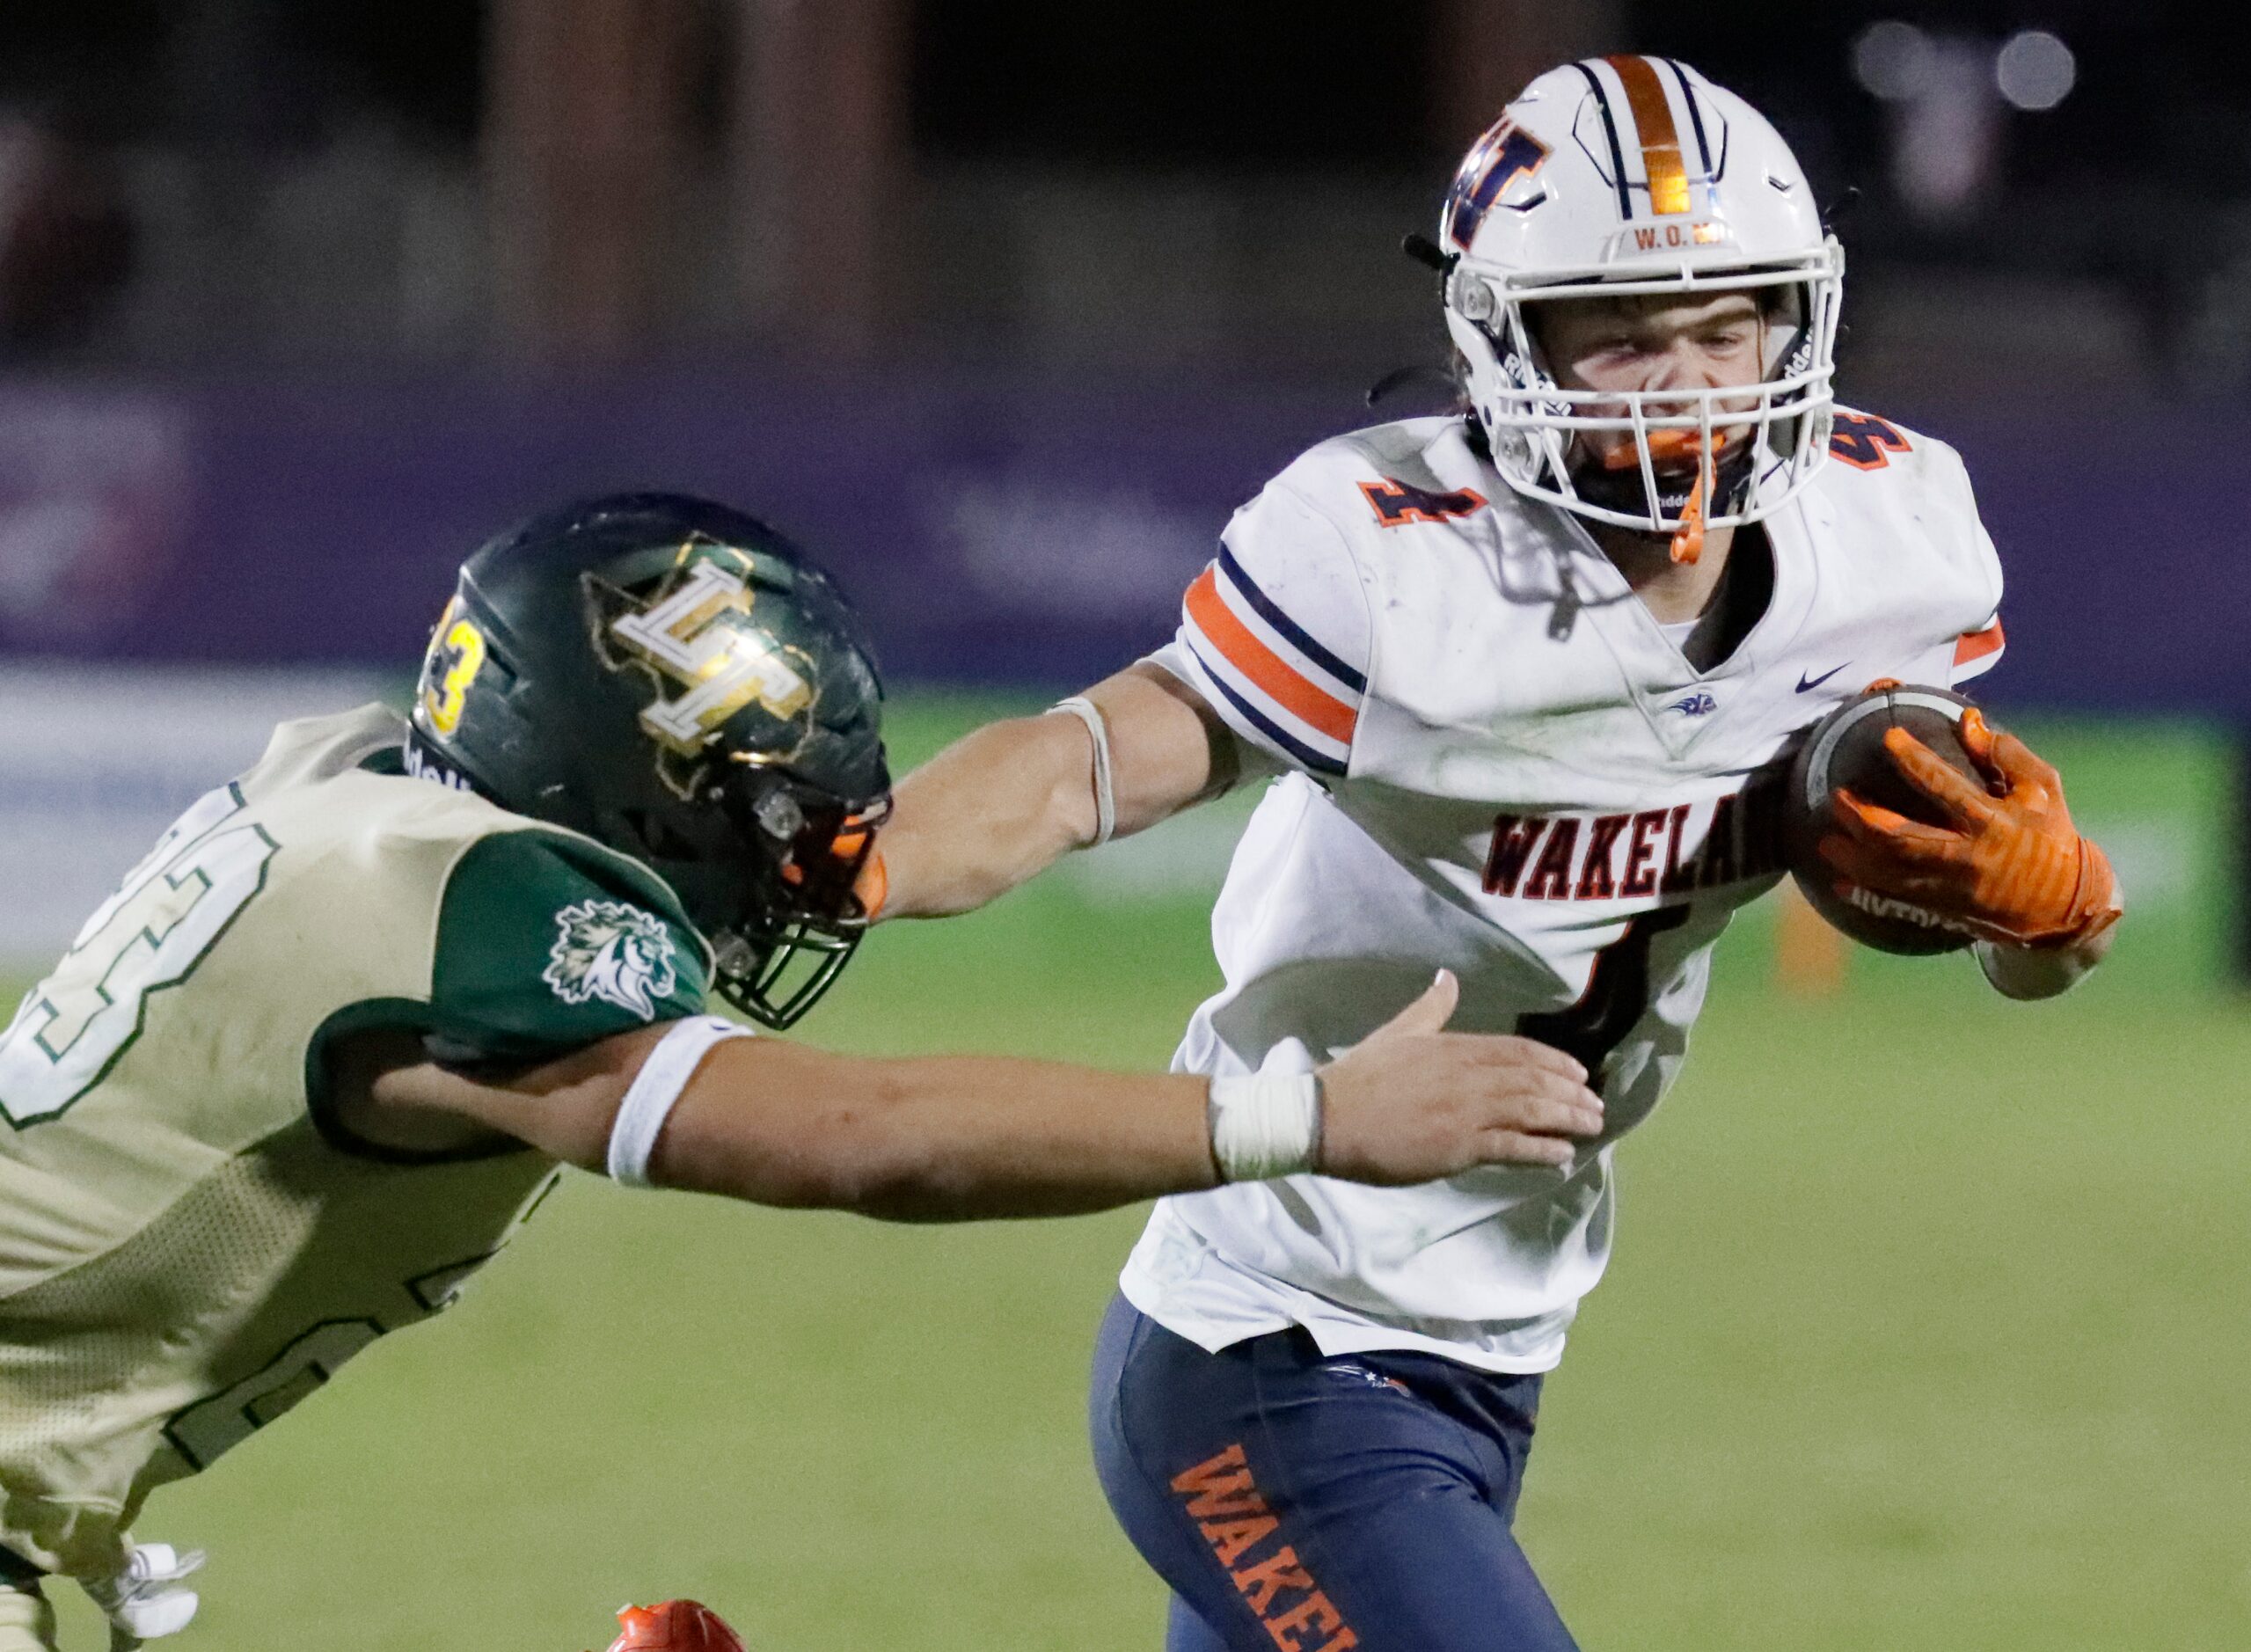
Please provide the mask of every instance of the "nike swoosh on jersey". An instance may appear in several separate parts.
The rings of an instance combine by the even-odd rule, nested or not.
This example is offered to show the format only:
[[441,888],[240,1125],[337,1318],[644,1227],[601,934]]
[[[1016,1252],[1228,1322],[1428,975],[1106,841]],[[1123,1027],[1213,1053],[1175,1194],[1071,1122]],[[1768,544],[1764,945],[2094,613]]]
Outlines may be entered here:
[[1802,693],[1820,685],[1844,669],[1849,661],[1817,676],[1809,677],[1802,672],[1801,678],[1795,691]]

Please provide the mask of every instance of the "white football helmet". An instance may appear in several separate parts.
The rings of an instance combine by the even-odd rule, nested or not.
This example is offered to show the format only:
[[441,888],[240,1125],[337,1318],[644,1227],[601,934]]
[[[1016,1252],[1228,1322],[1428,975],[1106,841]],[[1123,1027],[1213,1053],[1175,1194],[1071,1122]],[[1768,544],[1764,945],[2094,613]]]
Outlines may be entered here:
[[[1443,290],[1446,324],[1465,366],[1464,388],[1502,476],[1512,488],[1594,520],[1657,533],[1746,523],[1772,512],[1809,482],[1828,453],[1843,249],[1824,230],[1804,172],[1775,128],[1745,101],[1670,59],[1619,55],[1568,64],[1535,78],[1467,154],[1443,206],[1438,243],[1448,262]],[[1555,300],[1647,294],[1700,295],[1752,290],[1783,336],[1764,383],[1750,388],[1603,392],[1560,386],[1543,357],[1527,310]],[[1638,455],[1641,509],[1626,492],[1590,500],[1572,473],[1588,452],[1578,434],[1626,434],[1626,469]],[[1697,453],[1714,486],[1703,491],[1652,463],[1652,434],[1657,454]]]

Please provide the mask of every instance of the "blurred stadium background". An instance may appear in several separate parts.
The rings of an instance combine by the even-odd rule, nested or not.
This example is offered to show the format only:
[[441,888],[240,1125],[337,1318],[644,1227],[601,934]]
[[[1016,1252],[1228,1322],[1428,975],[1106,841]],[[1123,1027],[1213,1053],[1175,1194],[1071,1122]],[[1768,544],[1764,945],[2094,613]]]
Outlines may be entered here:
[[[2246,943],[2247,492],[2251,478],[2251,12],[2068,0],[1781,5],[1772,0],[1428,0],[1065,7],[992,0],[12,0],[0,10],[0,973],[10,1001],[180,805],[252,757],[276,718],[401,690],[459,555],[498,523],[555,496],[642,483],[704,489],[770,515],[823,551],[874,624],[895,688],[899,756],[1114,669],[1158,640],[1228,510],[1306,442],[1370,417],[1366,385],[1443,352],[1430,284],[1395,251],[1508,93],[1552,60],[1619,48],[1681,55],[1765,108],[1804,157],[1850,249],[1843,398],[1960,445],[2008,567],[2010,654],[1986,697],[2062,764],[2083,822],[2115,851],[2135,907],[2111,966],[2064,1004],[1999,1005],[1961,961],[1841,958],[1759,912],[1729,941],[1699,1055],[1664,1115],[1627,1149],[1620,1257],[1553,1385],[1521,1529],[1590,1648],[2214,1648],[2251,1646]],[[1162,1602],[1100,1508],[1077,1421],[1090,1335],[1136,1218],[940,1232],[628,1197],[576,1177],[459,1313],[354,1365],[296,1422],[155,1505],[149,1532],[215,1548],[198,1643],[241,1648],[596,1646],[618,1601],[692,1592],[727,1611],[761,1652],[1155,1648]],[[1212,976],[1203,920],[1242,808],[1232,803],[1089,858],[976,919],[881,932],[809,1035],[871,1050],[985,1047],[1152,1065]]]

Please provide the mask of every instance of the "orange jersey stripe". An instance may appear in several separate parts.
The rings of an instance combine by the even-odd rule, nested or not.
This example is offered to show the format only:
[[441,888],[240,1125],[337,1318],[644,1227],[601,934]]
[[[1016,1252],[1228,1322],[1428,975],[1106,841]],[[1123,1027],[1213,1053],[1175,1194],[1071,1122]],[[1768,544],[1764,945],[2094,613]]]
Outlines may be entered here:
[[1997,619],[1985,629],[1963,634],[1958,640],[1953,662],[1956,669],[2001,650],[2006,644],[2001,625]]
[[1644,56],[1618,54],[1605,58],[1623,83],[1640,138],[1654,213],[1685,214],[1690,209],[1689,188],[1676,122],[1657,72]]
[[1208,567],[1188,590],[1185,605],[1190,619],[1227,661],[1269,698],[1312,728],[1341,743],[1349,745],[1356,721],[1356,711],[1305,678],[1239,619],[1217,591],[1215,570]]

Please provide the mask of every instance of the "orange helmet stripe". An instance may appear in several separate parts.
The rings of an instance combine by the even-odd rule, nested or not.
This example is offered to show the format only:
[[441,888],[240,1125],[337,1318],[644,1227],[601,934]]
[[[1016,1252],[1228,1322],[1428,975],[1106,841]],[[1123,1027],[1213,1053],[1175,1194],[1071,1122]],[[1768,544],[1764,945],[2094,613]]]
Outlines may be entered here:
[[1616,54],[1604,60],[1618,75],[1625,89],[1640,139],[1653,211],[1658,214],[1685,214],[1690,210],[1689,186],[1675,119],[1656,69],[1645,56]]

